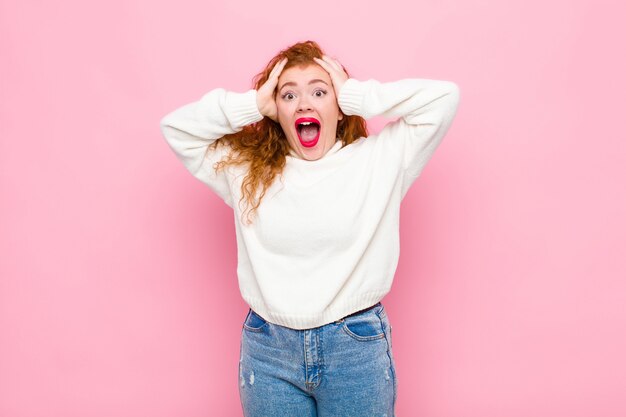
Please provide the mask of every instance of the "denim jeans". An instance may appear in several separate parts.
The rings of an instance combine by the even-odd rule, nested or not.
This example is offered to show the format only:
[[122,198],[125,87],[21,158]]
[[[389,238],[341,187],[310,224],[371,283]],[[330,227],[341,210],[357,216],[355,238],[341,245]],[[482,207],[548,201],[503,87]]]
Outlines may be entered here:
[[239,372],[239,391],[244,417],[395,417],[394,408],[397,395],[397,381],[391,343],[391,325],[381,302],[368,309],[316,328],[298,330],[270,323],[250,308],[244,321],[241,336]]

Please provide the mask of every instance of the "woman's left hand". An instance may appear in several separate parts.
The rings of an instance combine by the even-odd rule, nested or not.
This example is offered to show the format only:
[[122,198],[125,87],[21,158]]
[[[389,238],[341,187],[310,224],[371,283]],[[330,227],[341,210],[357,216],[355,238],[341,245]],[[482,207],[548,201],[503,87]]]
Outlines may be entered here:
[[321,67],[329,73],[334,89],[336,97],[339,97],[339,92],[345,81],[349,78],[342,65],[338,61],[327,56],[323,54],[323,59],[313,58]]

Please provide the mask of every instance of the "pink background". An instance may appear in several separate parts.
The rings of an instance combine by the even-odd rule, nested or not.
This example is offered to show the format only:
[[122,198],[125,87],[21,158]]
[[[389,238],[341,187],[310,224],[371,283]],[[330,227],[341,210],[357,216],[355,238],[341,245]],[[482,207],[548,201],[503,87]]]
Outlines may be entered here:
[[[615,417],[626,415],[626,220],[626,134],[622,123],[626,90],[624,7],[617,1],[404,1],[400,2],[318,1],[313,4],[289,1],[241,2],[64,1],[58,2],[0,0],[0,417],[239,416],[238,361],[241,325],[248,310],[237,288],[235,231],[231,209],[186,171],[165,143],[158,126],[162,115],[218,86],[242,92],[251,87],[251,79],[277,51],[299,40],[313,39],[344,64],[355,78],[385,81],[411,77],[453,80],[461,87],[461,103],[453,127],[402,205],[401,257],[392,292],[383,300],[392,323],[399,386],[397,409],[398,416],[461,417]],[[374,132],[386,121],[375,119],[370,126]]]

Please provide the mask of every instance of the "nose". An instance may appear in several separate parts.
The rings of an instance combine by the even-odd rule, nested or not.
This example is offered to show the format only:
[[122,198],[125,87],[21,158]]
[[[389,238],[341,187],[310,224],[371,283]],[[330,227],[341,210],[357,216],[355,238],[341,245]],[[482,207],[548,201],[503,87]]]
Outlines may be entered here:
[[308,100],[303,98],[299,101],[297,110],[300,114],[301,113],[313,110],[312,106],[309,104]]

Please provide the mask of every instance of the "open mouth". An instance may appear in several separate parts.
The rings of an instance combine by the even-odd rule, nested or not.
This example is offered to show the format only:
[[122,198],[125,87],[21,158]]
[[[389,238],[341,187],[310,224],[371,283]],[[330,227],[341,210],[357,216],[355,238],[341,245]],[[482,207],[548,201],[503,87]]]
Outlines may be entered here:
[[302,145],[306,147],[310,147],[315,146],[319,139],[321,128],[321,123],[315,118],[308,117],[306,118],[300,118],[296,120],[295,125],[296,131],[298,135],[300,141]]

